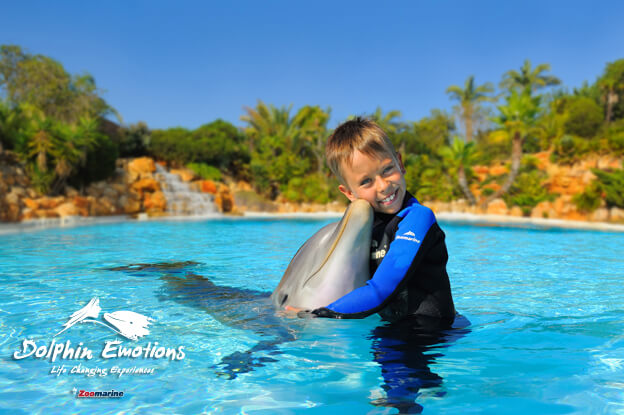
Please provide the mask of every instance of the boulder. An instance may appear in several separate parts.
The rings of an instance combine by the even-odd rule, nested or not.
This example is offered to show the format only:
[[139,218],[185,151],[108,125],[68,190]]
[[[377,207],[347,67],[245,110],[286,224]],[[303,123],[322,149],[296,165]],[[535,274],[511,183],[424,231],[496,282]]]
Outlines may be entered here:
[[217,192],[217,187],[216,185],[213,181],[209,180],[204,180],[200,181],[200,190],[205,193],[216,194]]
[[532,210],[530,216],[533,218],[555,218],[557,215],[552,203],[548,201],[544,201],[537,204]]
[[233,211],[234,207],[234,200],[232,194],[230,190],[226,185],[220,184],[217,191],[217,195],[215,197],[215,203],[221,212],[226,213]]
[[162,212],[166,211],[167,203],[164,193],[160,191],[157,191],[153,193],[146,193],[143,202],[144,207],[146,211],[153,212],[158,211]]
[[140,199],[131,196],[123,195],[118,199],[118,205],[124,213],[129,214],[133,214],[137,213],[141,211],[141,203]]
[[136,176],[140,178],[149,177],[156,169],[155,165],[154,160],[148,157],[141,157],[133,160],[129,162],[127,166],[128,172],[132,176]]
[[610,210],[610,220],[616,222],[624,222],[624,209],[621,209],[616,207],[612,207]]
[[62,217],[71,216],[75,216],[79,215],[79,212],[77,207],[71,202],[65,202],[58,206],[55,210],[61,218]]
[[495,199],[488,204],[487,207],[486,213],[488,214],[501,215],[505,215],[508,213],[508,209],[506,204],[503,199],[497,198],[499,199]]
[[508,173],[508,169],[506,166],[502,165],[495,165],[490,168],[489,172],[491,176],[500,176]]
[[185,182],[189,182],[193,180],[196,176],[196,175],[192,170],[186,169],[171,169],[170,172],[171,174],[175,174],[179,176],[181,180]]
[[31,198],[23,198],[22,201],[26,207],[30,209],[35,210],[39,208],[39,203],[35,200]]
[[155,179],[151,178],[144,178],[132,184],[131,188],[135,191],[141,195],[147,192],[152,193],[161,190],[160,185]]
[[590,220],[595,221],[605,222],[609,220],[609,210],[606,208],[599,208],[592,212],[590,216]]

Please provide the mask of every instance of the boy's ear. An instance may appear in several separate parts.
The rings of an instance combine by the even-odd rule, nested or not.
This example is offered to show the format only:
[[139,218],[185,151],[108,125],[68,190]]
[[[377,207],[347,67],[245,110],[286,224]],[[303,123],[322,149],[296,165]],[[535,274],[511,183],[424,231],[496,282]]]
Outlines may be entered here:
[[406,170],[403,164],[402,158],[401,154],[397,152],[397,158],[399,165],[401,173],[404,174],[406,173]]
[[352,202],[357,199],[353,193],[345,186],[341,184],[338,187],[339,191],[342,193]]

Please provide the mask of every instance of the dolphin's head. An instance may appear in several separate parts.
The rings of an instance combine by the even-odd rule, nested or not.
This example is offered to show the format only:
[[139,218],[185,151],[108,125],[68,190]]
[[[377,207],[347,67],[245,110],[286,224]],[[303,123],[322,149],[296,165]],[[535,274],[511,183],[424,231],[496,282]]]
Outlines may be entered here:
[[310,309],[325,306],[366,283],[369,278],[369,262],[373,215],[372,207],[365,200],[356,200],[350,204],[340,222],[327,225],[310,238],[297,252],[287,269],[272,297],[273,303],[279,307],[289,306]]

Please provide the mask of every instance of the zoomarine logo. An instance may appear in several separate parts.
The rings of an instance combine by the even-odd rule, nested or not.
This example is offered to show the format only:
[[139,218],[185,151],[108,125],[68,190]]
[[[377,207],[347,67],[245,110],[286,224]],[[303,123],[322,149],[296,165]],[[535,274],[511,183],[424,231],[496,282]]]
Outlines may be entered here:
[[411,231],[407,231],[402,235],[397,236],[396,239],[402,239],[418,243],[418,244],[422,242],[414,236],[416,235]]

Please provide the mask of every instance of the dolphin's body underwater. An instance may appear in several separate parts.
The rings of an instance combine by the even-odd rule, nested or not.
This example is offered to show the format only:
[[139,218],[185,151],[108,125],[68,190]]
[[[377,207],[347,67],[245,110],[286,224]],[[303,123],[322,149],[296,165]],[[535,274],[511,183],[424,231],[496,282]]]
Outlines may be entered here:
[[356,200],[350,204],[341,221],[327,225],[321,229],[300,248],[291,261],[278,286],[271,296],[272,303],[279,308],[289,306],[302,309],[313,309],[326,306],[355,289],[364,285],[369,278],[369,266],[373,216],[373,210],[369,203],[363,200]]

